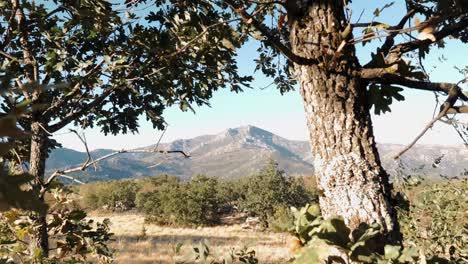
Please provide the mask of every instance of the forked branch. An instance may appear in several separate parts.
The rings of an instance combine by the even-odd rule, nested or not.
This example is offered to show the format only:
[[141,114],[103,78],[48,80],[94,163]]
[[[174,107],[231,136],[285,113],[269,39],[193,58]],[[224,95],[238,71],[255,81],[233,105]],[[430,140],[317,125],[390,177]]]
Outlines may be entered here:
[[422,131],[417,135],[415,139],[395,156],[394,159],[398,159],[399,158],[416,144],[416,143],[434,124],[443,117],[447,115],[450,109],[453,107],[459,96],[459,90],[460,90],[458,86],[454,86],[449,92],[449,93],[448,97],[444,103],[441,107],[441,109],[438,115],[428,123]]
[[[42,185],[41,196],[45,193],[52,182],[58,177],[63,177],[71,180],[78,183],[85,184],[80,181],[69,175],[75,172],[84,171],[91,166],[96,166],[100,162],[104,160],[108,159],[120,154],[129,153],[137,153],[160,154],[181,154],[185,158],[190,158],[190,156],[181,150],[169,150],[147,149],[138,149],[128,150],[124,149],[107,154],[96,159],[93,159],[89,151],[88,145],[85,136],[81,136],[77,131],[70,129],[71,132],[77,135],[80,140],[84,145],[87,153],[87,159],[82,165],[74,167],[69,169],[63,170],[57,170],[52,173]],[[155,167],[154,165],[150,167]]]

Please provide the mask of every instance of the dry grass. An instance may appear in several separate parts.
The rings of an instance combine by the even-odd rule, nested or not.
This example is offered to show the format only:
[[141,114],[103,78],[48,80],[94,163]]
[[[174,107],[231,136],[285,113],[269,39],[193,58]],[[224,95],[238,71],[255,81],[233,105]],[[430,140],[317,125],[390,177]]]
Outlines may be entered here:
[[[200,227],[195,229],[185,228],[164,227],[144,223],[144,216],[137,214],[110,214],[104,215],[91,214],[91,218],[101,222],[105,217],[111,219],[111,230],[115,235],[114,237],[115,241],[111,243],[111,247],[115,250],[115,263],[174,263],[177,261],[188,261],[184,263],[193,263],[192,246],[196,246],[200,242],[206,240],[210,248],[210,252],[217,261],[224,258],[230,260],[229,255],[233,248],[238,250],[245,246],[256,251],[260,263],[284,263],[290,256],[286,244],[291,238],[289,234],[265,232],[250,230],[244,230],[238,225],[221,226],[211,227]],[[177,255],[175,249],[178,242],[183,244],[181,250]]]

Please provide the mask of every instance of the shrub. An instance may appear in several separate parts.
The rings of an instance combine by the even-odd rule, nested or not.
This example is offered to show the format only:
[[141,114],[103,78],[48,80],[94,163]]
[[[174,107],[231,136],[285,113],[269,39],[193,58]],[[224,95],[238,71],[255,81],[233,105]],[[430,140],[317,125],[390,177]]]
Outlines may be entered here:
[[291,226],[294,224],[294,216],[289,208],[285,206],[281,206],[277,208],[276,209],[274,213],[271,217],[269,217],[268,221],[270,228],[274,231],[281,232],[285,232],[290,231]]
[[79,193],[82,198],[82,206],[87,209],[93,209],[106,208],[112,210],[127,210],[135,207],[135,201],[137,192],[139,189],[137,182],[129,180],[124,180],[120,181],[100,182],[87,184],[80,187]]
[[239,208],[259,217],[265,227],[268,227],[268,223],[267,219],[272,217],[275,212],[276,208],[283,207],[297,206],[298,207],[303,206],[309,202],[315,200],[315,196],[304,188],[300,179],[295,179],[285,176],[284,171],[280,170],[277,163],[272,160],[270,160],[266,166],[258,173],[246,179],[243,187],[243,191],[240,195],[239,202]]
[[400,210],[399,215],[399,220],[404,238],[405,244],[414,244],[424,249],[430,257],[442,256],[450,259],[455,263],[468,261],[468,251],[466,246],[468,243],[466,219],[466,213],[468,210],[468,198],[467,194],[468,184],[467,178],[462,180],[453,180],[430,184],[425,184],[419,187],[416,191],[412,191],[413,198],[410,202],[409,207],[406,211]]
[[210,225],[219,222],[219,211],[220,202],[218,192],[218,183],[217,179],[200,175],[195,177],[189,182],[182,183],[178,181],[165,179],[154,179],[158,186],[154,186],[154,191],[139,193],[137,199],[137,205],[140,210],[146,214],[148,221],[160,224],[177,225]]

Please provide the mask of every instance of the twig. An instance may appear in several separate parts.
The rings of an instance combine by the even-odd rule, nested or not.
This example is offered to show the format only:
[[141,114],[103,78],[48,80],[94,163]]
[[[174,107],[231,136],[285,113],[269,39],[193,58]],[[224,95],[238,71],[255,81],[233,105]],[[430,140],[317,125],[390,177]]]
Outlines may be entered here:
[[[85,163],[82,166],[82,170],[84,170],[87,164],[90,162],[94,161],[90,153],[86,138],[84,132],[81,137],[77,131],[73,129],[69,129],[69,131],[75,134],[80,140],[83,144],[84,144],[87,155],[87,159]],[[98,167],[94,166],[95,170],[97,170],[97,168]]]
[[149,170],[149,168],[153,168],[158,166],[162,164],[168,160],[166,159],[165,159],[160,162],[153,165],[147,167]]
[[456,120],[451,119],[443,120],[445,119],[440,119],[440,121],[444,123],[449,125],[453,125],[455,124],[463,126],[468,127],[468,123],[463,122]]
[[85,183],[71,176],[63,174],[57,173],[57,176],[69,179],[80,184],[85,184]]
[[168,124],[166,124],[166,126],[158,140],[153,150],[157,150],[162,139],[164,135],[167,130],[168,126]]
[[51,136],[54,136],[54,134],[48,131],[43,125],[38,122],[39,123],[37,123],[42,130],[46,133]]
[[18,59],[7,53],[0,50],[0,55],[1,55],[10,60],[19,62],[22,61]]
[[14,149],[12,149],[13,154],[15,155],[19,163],[20,169],[21,167],[21,172],[23,173],[25,172],[23,166],[24,163],[21,158],[17,151]]

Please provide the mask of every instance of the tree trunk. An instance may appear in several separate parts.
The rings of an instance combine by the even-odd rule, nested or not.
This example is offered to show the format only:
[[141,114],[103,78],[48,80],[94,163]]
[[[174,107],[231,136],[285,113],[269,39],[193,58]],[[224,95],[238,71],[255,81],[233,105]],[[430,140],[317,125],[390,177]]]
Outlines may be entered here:
[[322,1],[308,1],[308,12],[296,18],[292,25],[290,39],[293,52],[300,56],[323,61],[322,65],[295,65],[295,73],[299,81],[310,135],[310,144],[315,157],[315,171],[319,188],[322,194],[319,200],[322,211],[325,217],[337,215],[342,216],[351,228],[356,228],[362,223],[370,224],[376,222],[382,226],[382,232],[388,234],[397,231],[397,224],[390,202],[390,187],[387,174],[382,167],[375,144],[366,95],[366,84],[363,84],[356,73],[359,67],[353,46],[347,46],[338,54],[334,53],[344,40],[340,33],[347,25],[342,1],[320,0]]
[[[32,136],[31,141],[30,158],[29,162],[30,168],[30,174],[34,176],[36,180],[36,184],[35,188],[41,189],[41,184],[44,180],[45,169],[45,165],[46,159],[48,155],[48,137],[45,131],[41,127],[41,122],[33,122],[31,125],[31,132]],[[47,226],[46,217],[46,213],[40,213],[38,220],[39,227],[36,234],[34,234],[31,242],[31,246],[35,248],[40,248],[42,251],[42,256],[47,257],[49,249]]]

